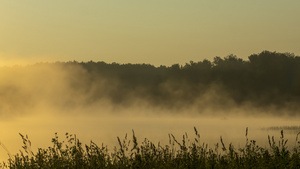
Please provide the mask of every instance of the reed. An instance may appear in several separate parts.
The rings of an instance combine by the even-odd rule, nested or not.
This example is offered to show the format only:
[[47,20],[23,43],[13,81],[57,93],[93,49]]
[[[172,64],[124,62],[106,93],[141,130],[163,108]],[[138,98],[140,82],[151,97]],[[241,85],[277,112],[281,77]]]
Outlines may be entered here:
[[22,169],[31,168],[29,169],[41,168],[45,169],[56,168],[58,169],[63,168],[106,168],[110,169],[145,168],[189,168],[193,169],[218,168],[293,168],[300,168],[300,141],[297,140],[300,133],[297,134],[295,147],[291,150],[287,149],[286,143],[289,141],[284,138],[284,134],[282,129],[280,138],[277,142],[273,137],[268,136],[269,140],[269,147],[266,148],[256,145],[256,141],[248,138],[248,128],[246,129],[245,142],[245,146],[241,148],[236,149],[232,144],[226,145],[222,137],[220,137],[220,144],[218,143],[212,148],[200,141],[200,135],[195,127],[195,135],[192,139],[185,133],[180,141],[171,134],[169,136],[169,142],[167,145],[155,144],[146,138],[140,143],[132,130],[132,139],[128,139],[127,134],[124,139],[117,137],[119,145],[115,147],[112,151],[103,145],[99,146],[95,143],[91,141],[88,145],[83,145],[75,135],[66,133],[64,141],[60,141],[56,132],[52,142],[52,146],[43,149],[39,148],[36,153],[31,150],[31,144],[28,136],[24,136],[20,134],[24,145],[19,153],[10,156],[9,160],[1,165],[2,168]]

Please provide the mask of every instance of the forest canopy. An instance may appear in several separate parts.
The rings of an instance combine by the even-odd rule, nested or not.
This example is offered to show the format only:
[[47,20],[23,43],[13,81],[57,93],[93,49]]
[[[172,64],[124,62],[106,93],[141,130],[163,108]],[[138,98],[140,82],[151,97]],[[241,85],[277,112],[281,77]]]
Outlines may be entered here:
[[[219,109],[229,109],[233,107],[245,106],[263,108],[272,107],[278,109],[287,109],[295,114],[299,110],[300,92],[300,57],[290,53],[281,53],[266,51],[257,54],[253,54],[248,57],[248,60],[244,60],[234,55],[230,55],[223,58],[217,56],[211,61],[205,59],[198,62],[191,61],[184,65],[174,64],[171,66],[162,66],[156,67],[149,64],[122,64],[114,63],[110,64],[103,62],[71,62],[41,63],[21,68],[24,69],[39,67],[46,65],[53,69],[61,66],[65,72],[70,72],[62,79],[64,79],[71,98],[81,97],[80,102],[84,102],[84,104],[93,104],[105,99],[115,106],[128,106],[141,103],[154,107],[179,110],[191,106],[196,106],[200,113],[204,107],[210,106]],[[75,104],[72,100],[67,98],[64,100],[57,96],[55,103],[60,99],[63,104],[71,106]],[[2,96],[12,97],[6,92],[9,92],[7,85],[1,85]],[[14,90],[14,95],[22,95],[24,92],[19,93]],[[59,83],[54,78],[52,84]],[[44,91],[42,90],[38,92],[41,96]],[[51,76],[46,80],[51,80]],[[45,85],[49,85],[48,81]]]
[[[197,62],[190,61],[184,65],[175,64],[169,67],[163,66],[157,67],[147,64],[116,64],[118,63],[107,64],[103,62],[94,62],[80,63],[74,62],[64,63],[68,65],[78,64],[87,70],[88,74],[92,75],[90,81],[95,81],[99,77],[108,79],[111,81],[118,81],[116,88],[109,90],[107,96],[109,96],[113,102],[117,104],[126,102],[129,97],[134,93],[134,96],[156,105],[173,107],[176,106],[193,104],[195,101],[213,87],[217,87],[219,92],[228,99],[232,99],[235,103],[239,105],[250,102],[253,106],[295,106],[300,100],[300,57],[289,53],[281,53],[266,51],[257,54],[253,54],[248,57],[249,60],[244,60],[234,55],[230,55],[223,58],[219,57],[215,57],[213,61],[205,60]],[[102,91],[94,93],[95,100],[102,95]]]

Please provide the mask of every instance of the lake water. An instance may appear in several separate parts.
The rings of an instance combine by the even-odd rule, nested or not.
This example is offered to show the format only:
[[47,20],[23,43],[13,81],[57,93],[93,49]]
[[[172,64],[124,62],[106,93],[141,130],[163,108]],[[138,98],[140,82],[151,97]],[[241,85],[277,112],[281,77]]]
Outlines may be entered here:
[[[135,113],[122,112],[120,113],[74,113],[76,112],[61,113],[48,112],[34,113],[5,119],[0,122],[0,142],[7,147],[11,154],[16,154],[22,145],[22,140],[19,134],[28,135],[32,143],[32,148],[35,152],[38,147],[45,148],[51,145],[51,138],[54,137],[54,133],[58,132],[59,138],[63,140],[66,132],[74,134],[85,144],[92,140],[99,145],[103,143],[111,149],[118,144],[117,137],[124,138],[126,132],[131,139],[133,128],[137,137],[140,142],[146,137],[155,143],[161,142],[163,145],[168,143],[168,134],[171,133],[180,141],[184,133],[187,132],[190,138],[194,139],[194,127],[196,127],[201,137],[201,142],[207,143],[212,147],[218,142],[220,142],[220,136],[222,136],[224,141],[227,146],[231,141],[236,148],[245,146],[245,131],[247,126],[249,128],[248,137],[257,141],[258,145],[267,147],[268,143],[268,135],[274,136],[277,141],[280,137],[280,130],[266,130],[266,128],[273,126],[299,126],[300,122],[300,118],[276,117],[247,117],[230,115],[226,116],[222,115],[213,117],[212,116],[180,114],[166,114],[157,112],[152,115],[145,113],[138,113],[135,109]],[[285,137],[289,140],[288,144],[290,148],[295,145],[295,139],[298,131],[285,131]],[[0,159],[5,161],[8,157],[6,151],[0,146]]]

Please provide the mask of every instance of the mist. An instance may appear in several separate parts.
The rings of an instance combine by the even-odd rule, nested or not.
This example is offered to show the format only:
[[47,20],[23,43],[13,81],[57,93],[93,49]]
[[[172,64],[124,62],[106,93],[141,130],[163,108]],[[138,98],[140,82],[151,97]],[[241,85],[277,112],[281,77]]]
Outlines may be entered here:
[[[265,144],[268,135],[275,132],[259,130],[273,126],[299,126],[299,107],[298,102],[300,97],[299,90],[299,57],[291,55],[265,51],[259,54],[249,56],[249,60],[245,61],[232,55],[222,58],[216,57],[213,62],[207,60],[192,62],[182,65],[175,64],[169,67],[163,66],[157,67],[146,64],[107,64],[103,62],[70,62],[40,63],[24,66],[9,66],[0,68],[0,112],[1,136],[0,140],[12,153],[21,148],[21,140],[18,133],[28,134],[32,141],[34,148],[48,146],[56,131],[62,136],[67,132],[75,134],[86,143],[92,140],[99,144],[103,143],[112,146],[116,144],[116,137],[124,135],[134,129],[138,137],[142,139],[146,137],[155,142],[167,142],[169,132],[179,137],[187,131],[193,136],[193,126],[197,127],[204,141],[211,144],[216,143],[221,135],[230,142],[243,145],[244,135],[246,126],[250,129],[250,136]],[[7,152],[1,151],[1,158],[5,158]],[[287,65],[275,60],[287,60]],[[257,61],[266,59],[270,59],[261,63]],[[294,134],[289,136],[293,140]],[[259,71],[262,66],[265,70]]]

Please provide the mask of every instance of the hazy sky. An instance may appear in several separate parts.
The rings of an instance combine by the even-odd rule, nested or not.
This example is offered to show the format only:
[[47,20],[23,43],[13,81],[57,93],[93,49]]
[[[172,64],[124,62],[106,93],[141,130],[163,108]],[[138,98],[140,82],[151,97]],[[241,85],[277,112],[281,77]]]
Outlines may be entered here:
[[67,61],[71,60],[84,61],[92,60],[99,61],[125,63],[148,63],[156,65],[170,65],[176,63],[183,64],[191,60],[199,61],[205,58],[210,59],[216,56],[225,56],[229,54],[235,54],[239,57],[245,58],[251,54],[265,50],[294,53],[300,56],[300,0],[253,0],[249,1],[241,0],[105,0],[0,0],[0,61],[2,65],[7,64],[25,62],[54,61]]

